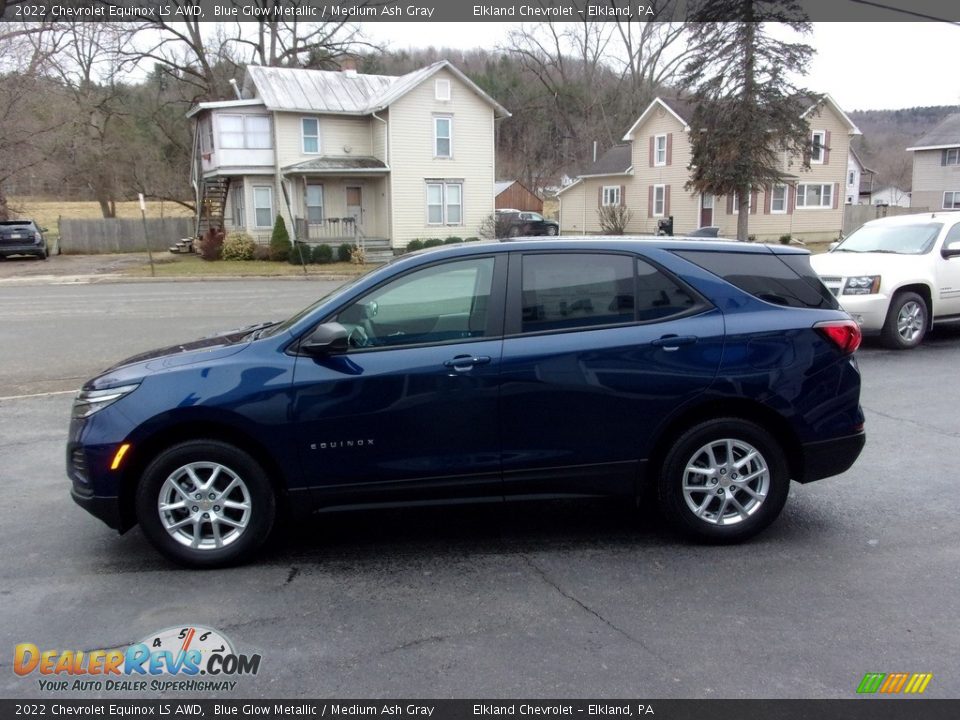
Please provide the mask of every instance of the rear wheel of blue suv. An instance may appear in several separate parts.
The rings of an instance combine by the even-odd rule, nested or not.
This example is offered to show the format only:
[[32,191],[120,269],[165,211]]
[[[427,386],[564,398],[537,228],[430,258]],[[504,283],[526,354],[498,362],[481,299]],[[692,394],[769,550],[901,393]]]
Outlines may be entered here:
[[410,254],[371,272],[282,323],[267,323],[131,358],[88,382],[75,401],[66,455],[74,500],[121,533],[140,523],[146,536],[164,555],[187,566],[210,567],[246,561],[264,543],[282,510],[311,513],[374,505],[383,507],[559,498],[618,497],[629,503],[653,496],[678,530],[703,542],[735,542],[753,537],[780,515],[791,481],[808,482],[846,471],[865,442],[855,356],[860,330],[811,271],[806,251],[750,244],[649,239],[527,241],[454,246]]

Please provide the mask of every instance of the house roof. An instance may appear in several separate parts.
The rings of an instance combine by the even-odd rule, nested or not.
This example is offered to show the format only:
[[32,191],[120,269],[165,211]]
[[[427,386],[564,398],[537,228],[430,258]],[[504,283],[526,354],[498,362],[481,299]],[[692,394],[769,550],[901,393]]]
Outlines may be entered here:
[[632,171],[632,146],[628,144],[620,144],[611,147],[599,158],[585,167],[574,182],[560,189],[558,195],[579,184],[582,178],[629,175]]
[[960,112],[949,116],[925,134],[917,141],[915,146],[906,148],[907,151],[934,149],[944,149],[960,146]]
[[[658,106],[663,108],[675,117],[683,126],[684,131],[690,131],[689,121],[693,116],[696,104],[689,99],[678,97],[669,98],[657,96],[648,106],[623,137],[623,141],[630,141],[634,132],[644,122],[651,112]],[[849,127],[851,136],[863,134],[829,94],[823,94],[824,102],[831,106],[834,110]],[[800,117],[804,117],[815,109],[817,105],[810,97],[799,97],[800,107],[807,107]]]
[[[856,125],[843,110],[835,100],[827,92],[823,96],[823,100],[825,104],[831,106],[833,109],[848,126],[850,135],[862,135],[862,133]],[[817,108],[818,104],[810,98],[804,97],[800,101],[804,101],[810,105],[800,116],[805,117]]]
[[241,100],[218,101],[208,102],[200,102],[190,109],[186,116],[189,118],[204,110],[211,109],[220,109],[240,107],[244,107],[263,106],[263,101],[259,99],[243,99]]
[[628,144],[619,144],[611,147],[594,162],[589,165],[580,173],[580,177],[611,175],[619,175],[628,173],[632,166],[632,147]]
[[853,149],[852,144],[850,147],[850,156],[860,169],[860,172],[868,173],[872,173],[874,171],[863,164],[863,160],[861,160],[859,155],[857,155],[857,151]]
[[510,186],[514,184],[515,180],[502,180],[500,181],[495,181],[494,186],[494,194],[498,195],[509,188]]
[[315,174],[327,172],[334,172],[341,173],[345,171],[366,172],[385,172],[389,169],[384,162],[377,158],[368,156],[323,156],[287,166],[283,168],[284,174]]
[[443,60],[402,76],[373,75],[346,71],[329,71],[249,65],[246,69],[244,93],[253,93],[269,110],[335,114],[366,115],[386,108],[441,70],[448,70],[485,102],[492,106],[497,117],[509,117],[510,113],[448,61]]
[[680,99],[669,99],[658,96],[653,100],[625,134],[622,139],[625,143],[632,140],[632,135],[636,130],[656,107],[661,107],[671,114],[682,124],[685,131],[689,131],[689,123],[686,117],[692,116],[693,109],[693,105],[688,101]]

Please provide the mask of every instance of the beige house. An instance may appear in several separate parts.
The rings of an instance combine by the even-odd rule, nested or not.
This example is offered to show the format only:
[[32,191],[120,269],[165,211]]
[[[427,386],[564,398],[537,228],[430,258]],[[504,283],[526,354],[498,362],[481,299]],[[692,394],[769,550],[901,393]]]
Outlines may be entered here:
[[933,209],[960,210],[960,114],[955,114],[948,117],[921,138],[915,146],[905,149],[914,153],[913,160],[911,206]]
[[[559,193],[561,233],[568,234],[600,234],[598,209],[605,205],[624,205],[632,215],[626,231],[632,234],[655,234],[659,220],[673,216],[675,234],[683,234],[702,227],[718,226],[720,236],[735,237],[741,204],[736,197],[715,197],[686,190],[691,157],[690,128],[693,106],[684,101],[657,97],[624,135],[623,144],[613,147]],[[810,167],[805,169],[802,159],[783,153],[783,168],[787,182],[753,193],[747,204],[750,213],[749,232],[760,240],[776,240],[785,233],[802,240],[835,240],[841,231],[850,139],[861,132],[828,95],[821,106],[810,106],[803,114],[810,126],[811,140]]]
[[195,123],[194,185],[199,203],[198,232],[209,226],[221,226],[226,230],[245,230],[261,243],[268,242],[277,214],[283,216],[294,239],[333,243],[360,241],[386,255],[416,239],[478,236],[479,226],[494,210],[495,121],[510,114],[450,63],[442,61],[400,77],[361,74],[351,69],[336,72],[248,65],[239,100],[201,103],[189,112]]

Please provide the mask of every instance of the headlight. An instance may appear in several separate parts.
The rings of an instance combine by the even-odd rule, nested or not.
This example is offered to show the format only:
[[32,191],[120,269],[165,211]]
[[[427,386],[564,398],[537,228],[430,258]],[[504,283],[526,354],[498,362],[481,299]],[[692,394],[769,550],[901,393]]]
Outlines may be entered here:
[[81,390],[74,402],[72,410],[72,417],[79,419],[88,417],[110,405],[137,389],[138,383],[119,387],[101,390]]
[[856,276],[847,278],[843,291],[844,295],[863,295],[874,294],[879,291],[881,276]]

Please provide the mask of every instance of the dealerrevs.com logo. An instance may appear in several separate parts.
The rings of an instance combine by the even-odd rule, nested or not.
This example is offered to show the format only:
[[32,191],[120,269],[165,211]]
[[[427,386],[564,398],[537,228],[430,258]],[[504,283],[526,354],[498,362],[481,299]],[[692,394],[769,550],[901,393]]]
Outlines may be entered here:
[[238,683],[235,677],[257,675],[262,655],[238,653],[231,642],[220,632],[210,628],[193,625],[166,628],[126,647],[90,651],[76,650],[40,649],[35,643],[18,643],[14,652],[14,672],[21,677],[36,677],[40,690],[50,692],[73,691],[113,691],[117,692],[162,691],[233,691]]

